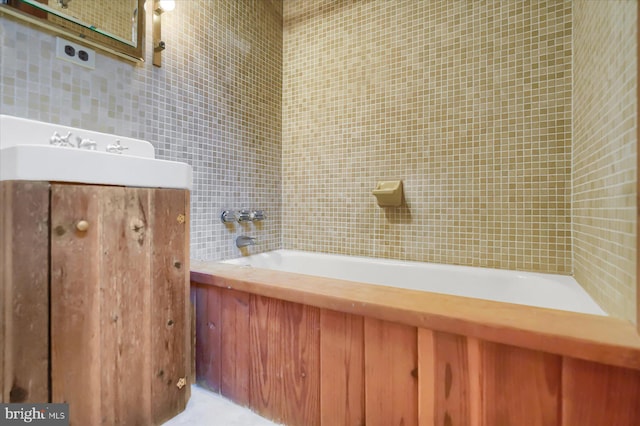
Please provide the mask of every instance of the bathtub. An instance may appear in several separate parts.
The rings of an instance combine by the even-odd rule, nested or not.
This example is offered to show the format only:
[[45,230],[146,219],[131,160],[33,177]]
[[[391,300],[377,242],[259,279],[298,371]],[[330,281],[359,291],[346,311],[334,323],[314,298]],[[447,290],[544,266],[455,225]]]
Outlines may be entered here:
[[[564,276],[280,250],[221,262],[191,262],[191,298],[194,308],[195,382],[275,421],[290,426],[426,424],[525,424],[538,424],[597,425],[607,423],[599,417],[603,404],[593,404],[611,394],[632,395],[606,411],[637,414],[640,377],[640,338],[633,323],[605,315],[571,277]],[[640,415],[615,424],[640,425]]]
[[409,261],[315,253],[289,250],[277,250],[221,262],[226,264],[239,265],[251,268],[260,268],[386,286],[517,304],[597,315],[607,314],[595,303],[573,277],[563,275],[523,272],[474,267],[446,265]]

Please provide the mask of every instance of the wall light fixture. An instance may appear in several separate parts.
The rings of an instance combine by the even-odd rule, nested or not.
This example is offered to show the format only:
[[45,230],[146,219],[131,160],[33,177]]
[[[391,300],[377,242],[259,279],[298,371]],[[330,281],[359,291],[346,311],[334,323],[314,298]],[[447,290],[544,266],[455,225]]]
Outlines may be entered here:
[[153,0],[153,42],[153,65],[161,68],[161,52],[166,48],[165,43],[162,39],[161,34],[161,17],[162,13],[171,11],[175,9],[175,0]]

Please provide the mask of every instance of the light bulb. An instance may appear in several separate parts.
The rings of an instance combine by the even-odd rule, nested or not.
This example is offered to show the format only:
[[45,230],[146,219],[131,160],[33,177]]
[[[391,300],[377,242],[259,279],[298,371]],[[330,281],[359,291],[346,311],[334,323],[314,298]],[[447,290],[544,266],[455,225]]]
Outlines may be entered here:
[[173,0],[160,0],[159,3],[159,7],[165,12],[169,12],[175,9],[175,1]]

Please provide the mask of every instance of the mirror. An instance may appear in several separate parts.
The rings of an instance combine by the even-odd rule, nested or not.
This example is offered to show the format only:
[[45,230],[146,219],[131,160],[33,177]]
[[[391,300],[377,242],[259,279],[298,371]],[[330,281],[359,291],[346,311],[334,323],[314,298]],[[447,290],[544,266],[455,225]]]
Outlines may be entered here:
[[0,12],[10,15],[48,29],[63,35],[86,43],[127,59],[139,61],[143,61],[144,33],[144,0],[0,0]]

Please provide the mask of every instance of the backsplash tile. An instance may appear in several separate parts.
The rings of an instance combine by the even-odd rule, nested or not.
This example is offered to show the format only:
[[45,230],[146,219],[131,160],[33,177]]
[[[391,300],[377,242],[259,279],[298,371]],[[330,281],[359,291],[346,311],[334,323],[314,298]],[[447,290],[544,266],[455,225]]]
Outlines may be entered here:
[[[564,273],[571,273],[570,167],[571,153],[571,2],[459,1],[324,1],[288,0],[284,3],[283,203],[291,213],[283,218],[283,243],[285,248],[509,269]],[[406,203],[403,207],[387,209],[378,208],[371,192],[378,180],[403,179]]]
[[[151,2],[147,2],[146,63],[134,65],[98,52],[95,71],[91,71],[54,58],[55,37],[12,19],[0,17],[0,113],[149,140],[154,145],[159,158],[188,162],[194,167],[194,187],[192,198],[191,254],[193,258],[213,260],[240,256],[234,242],[236,234],[245,233],[257,236],[259,244],[252,251],[265,251],[279,248],[281,243],[281,167],[280,163],[281,131],[282,1],[273,0],[217,0],[212,2],[179,1],[174,11],[163,15],[163,37],[168,47],[163,53],[163,68],[156,68],[151,65]],[[262,208],[270,217],[258,226],[226,228],[217,216],[224,208]]]

